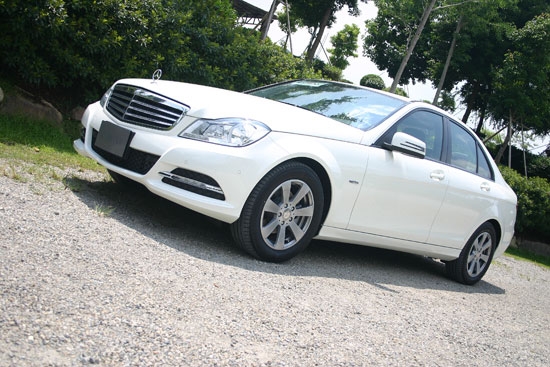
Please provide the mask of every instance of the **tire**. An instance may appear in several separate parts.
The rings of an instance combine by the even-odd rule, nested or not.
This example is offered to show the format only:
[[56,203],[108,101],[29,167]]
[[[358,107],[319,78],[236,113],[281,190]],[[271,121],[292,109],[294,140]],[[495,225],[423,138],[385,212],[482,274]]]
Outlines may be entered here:
[[295,256],[306,248],[320,226],[324,203],[323,187],[316,173],[307,165],[297,162],[287,162],[273,169],[260,181],[249,196],[238,221],[231,225],[231,231],[234,239],[240,247],[254,257],[264,261],[275,262],[285,261]]
[[477,229],[470,238],[457,259],[446,263],[446,269],[449,276],[458,282],[469,285],[472,285],[480,281],[487,271],[491,263],[496,246],[496,233],[494,227],[489,223],[485,223]]

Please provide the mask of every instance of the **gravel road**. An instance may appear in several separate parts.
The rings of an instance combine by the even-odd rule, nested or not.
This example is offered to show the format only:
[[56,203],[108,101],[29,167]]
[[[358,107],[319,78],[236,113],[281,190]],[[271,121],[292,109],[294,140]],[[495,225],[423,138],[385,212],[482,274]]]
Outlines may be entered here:
[[305,253],[284,264],[262,263],[243,254],[232,243],[228,228],[140,190],[126,190],[99,173],[39,169],[0,162],[0,366],[342,366],[550,366],[550,271],[506,256],[497,260],[480,283],[470,288],[445,278],[443,264],[426,258],[356,246],[314,241]]

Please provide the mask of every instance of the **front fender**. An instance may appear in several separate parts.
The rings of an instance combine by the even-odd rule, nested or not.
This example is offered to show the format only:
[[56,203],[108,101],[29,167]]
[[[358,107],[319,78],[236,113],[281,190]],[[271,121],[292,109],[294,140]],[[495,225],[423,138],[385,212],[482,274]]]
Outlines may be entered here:
[[[368,147],[354,143],[292,134],[272,133],[271,137],[275,143],[288,153],[284,160],[301,159],[308,159],[317,162],[325,171],[330,182],[331,202],[326,204],[329,208],[324,224],[338,228],[346,228],[364,177],[368,161]],[[283,162],[277,162],[277,165]]]

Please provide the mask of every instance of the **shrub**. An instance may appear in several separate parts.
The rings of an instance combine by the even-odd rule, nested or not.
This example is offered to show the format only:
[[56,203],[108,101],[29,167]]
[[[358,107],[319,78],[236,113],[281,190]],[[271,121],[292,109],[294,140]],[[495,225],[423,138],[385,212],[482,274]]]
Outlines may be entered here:
[[[527,166],[527,173],[529,177],[535,176],[544,178],[550,181],[550,157],[541,155],[537,155],[527,152],[525,154]],[[525,172],[524,156],[524,152],[520,149],[512,145],[511,163],[511,167],[517,171],[522,173]],[[488,143],[486,145],[494,157],[502,145],[499,144]],[[508,150],[506,150],[500,162],[502,165],[507,166],[509,157],[508,154]]]
[[176,1],[169,0],[12,0],[7,2],[0,1],[0,72],[14,81],[34,90],[56,90],[65,97],[74,99],[73,104],[93,101],[98,98],[111,83],[123,77],[150,77],[155,69],[161,68],[165,79],[177,80],[237,90],[243,90],[284,79],[317,75],[306,63],[288,54],[280,47],[269,42],[259,42],[258,33],[235,26],[237,16],[229,0]]
[[360,85],[363,86],[372,88],[380,90],[382,90],[385,88],[385,84],[382,78],[379,76],[375,74],[368,74],[364,76],[363,76],[360,81]]
[[515,229],[518,236],[542,240],[543,242],[550,243],[550,183],[545,179],[538,177],[526,178],[514,170],[507,167],[499,167],[505,179],[515,192],[518,198],[518,203],[516,225]]

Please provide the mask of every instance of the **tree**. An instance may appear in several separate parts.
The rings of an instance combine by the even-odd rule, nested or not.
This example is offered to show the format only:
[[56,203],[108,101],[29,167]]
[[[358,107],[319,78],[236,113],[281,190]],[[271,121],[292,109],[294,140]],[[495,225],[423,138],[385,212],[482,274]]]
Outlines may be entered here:
[[[502,56],[508,45],[505,35],[511,23],[503,16],[507,9],[515,9],[517,0],[494,0],[482,2],[469,2],[437,12],[437,21],[433,26],[430,41],[433,45],[429,56],[431,60],[429,79],[441,90],[449,92],[457,85],[462,84],[460,95],[466,107],[462,120],[466,124],[473,111],[477,111],[479,117],[478,126],[475,131],[480,135],[486,115],[487,100],[492,90],[491,71],[494,66],[502,62]],[[438,97],[437,92],[434,101]]]
[[350,64],[347,60],[348,57],[357,57],[356,53],[358,46],[357,40],[360,32],[359,28],[356,24],[348,25],[346,24],[343,29],[338,32],[335,36],[331,37],[331,43],[333,47],[327,51],[331,54],[330,59],[331,64],[343,70]]
[[441,108],[452,113],[456,110],[456,103],[453,95],[447,91],[443,91],[440,95],[440,97],[436,103],[434,104]]
[[306,51],[306,60],[312,61],[316,53],[326,28],[330,28],[336,20],[335,13],[347,6],[349,14],[355,16],[359,15],[358,0],[287,0],[290,6],[291,18],[294,20],[293,24],[301,26],[308,27],[311,38]]
[[436,92],[434,96],[432,104],[437,105],[445,80],[454,52],[458,36],[463,24],[463,16],[461,15],[457,23],[456,29],[454,33],[445,63],[441,75],[437,88]]
[[414,34],[410,41],[407,45],[405,54],[391,86],[390,88],[390,92],[394,92],[401,79],[402,74],[419,39],[422,33],[435,4],[437,0],[430,0],[430,1],[424,10],[422,16]]
[[[494,71],[494,92],[489,102],[489,107],[494,118],[501,121],[506,120],[509,125],[517,130],[529,130],[539,134],[550,134],[550,13],[544,13],[527,22],[524,27],[510,32],[509,37],[515,47],[507,52],[501,66]],[[503,153],[503,148],[495,159],[498,163]],[[510,140],[512,131],[510,127],[506,140]]]
[[[366,21],[366,34],[364,38],[364,55],[369,57],[377,66],[381,70],[386,70],[389,76],[399,83],[404,81],[423,82],[428,78],[428,60],[425,56],[429,45],[425,42],[419,43],[415,42],[415,53],[407,52],[418,28],[418,22],[424,12],[424,7],[420,0],[393,1],[389,0],[375,0],[378,10],[376,18],[372,20]],[[425,19],[424,32],[430,32],[431,24]],[[407,68],[402,67],[404,55],[408,55]]]

